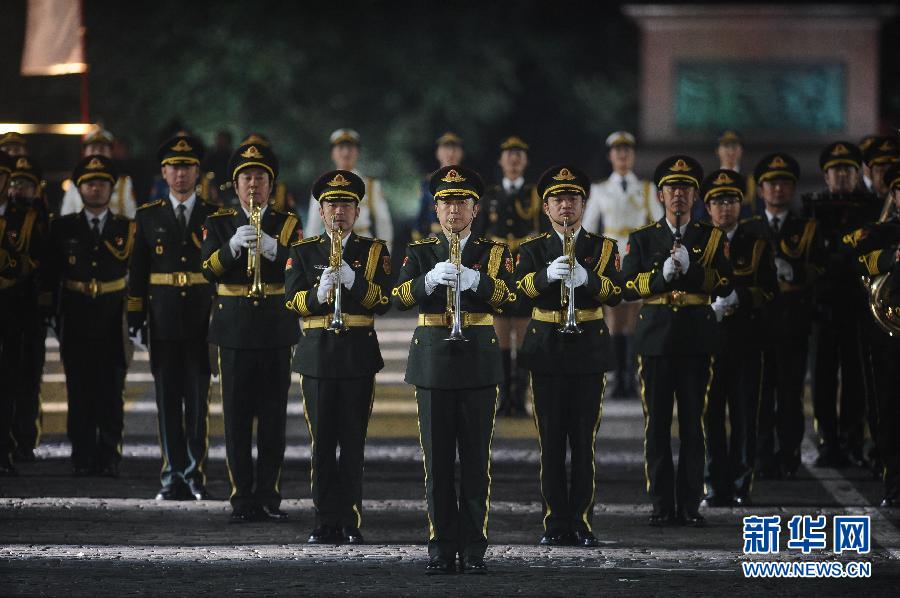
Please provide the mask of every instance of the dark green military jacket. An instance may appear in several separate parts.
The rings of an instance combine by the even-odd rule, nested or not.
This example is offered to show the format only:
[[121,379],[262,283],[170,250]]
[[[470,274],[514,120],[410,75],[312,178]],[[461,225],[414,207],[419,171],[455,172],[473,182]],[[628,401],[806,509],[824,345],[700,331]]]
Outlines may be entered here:
[[[203,224],[208,216],[216,211],[215,207],[205,203],[198,196],[195,200],[185,232],[181,231],[170,199],[158,200],[141,206],[136,213],[137,235],[130,269],[128,302],[129,322],[132,326],[140,325],[149,313],[150,334],[153,339],[170,341],[207,338],[210,310],[215,291],[202,274],[201,246]],[[156,274],[156,283],[150,280]]]
[[[124,338],[125,280],[136,237],[136,224],[126,217],[107,212],[99,240],[95,237],[84,211],[67,215],[51,221],[47,254],[41,279],[42,290],[52,298],[53,313],[59,316],[62,336],[60,340],[63,345],[69,340]],[[113,292],[100,292],[103,285],[122,286]],[[121,355],[123,366],[125,357],[124,344],[115,343],[123,349]],[[91,292],[91,285],[99,292],[94,296]]]
[[812,293],[814,284],[823,271],[825,260],[825,250],[816,220],[797,216],[791,212],[787,212],[778,232],[773,231],[765,215],[750,219],[741,225],[749,232],[767,240],[774,249],[774,257],[783,259],[791,265],[793,272],[793,281],[777,281],[779,291],[764,309],[764,326],[767,336],[774,341],[780,338],[794,338],[806,336],[810,332],[813,315]]
[[[657,299],[662,296],[705,295],[707,299],[728,295],[732,289],[732,268],[725,252],[726,243],[724,232],[708,223],[690,221],[686,227],[682,242],[690,255],[690,264],[686,273],[666,283],[663,273],[663,266],[673,247],[674,237],[664,217],[657,222],[636,230],[630,233],[622,268],[622,275],[625,282],[625,300]],[[710,305],[647,304],[646,300],[640,311],[634,337],[636,352],[645,356],[708,354],[717,352],[719,345],[718,325]]]
[[220,284],[232,289],[242,286],[248,287],[253,280],[246,275],[248,248],[243,248],[238,256],[234,257],[229,246],[229,241],[239,227],[250,223],[242,208],[224,208],[207,217],[201,251],[203,261],[202,270],[206,278],[218,286],[209,331],[209,341],[219,346],[242,349],[279,348],[293,346],[299,338],[299,327],[296,317],[285,307],[284,294],[285,266],[288,258],[289,244],[303,237],[297,216],[279,212],[268,206],[262,216],[261,229],[277,241],[277,253],[274,262],[260,255],[261,281],[270,288],[265,297],[258,299],[223,294]]
[[[518,358],[523,366],[535,373],[548,374],[604,373],[614,366],[607,327],[603,319],[579,322],[582,334],[563,334],[558,331],[560,324],[531,319]],[[623,282],[619,270],[621,265],[616,241],[581,229],[575,241],[575,255],[577,260],[588,272],[587,284],[575,289],[575,310],[590,310],[606,305],[616,305],[622,300]],[[517,300],[530,299],[536,309],[557,311],[562,319],[566,314],[561,305],[562,281],[547,281],[547,266],[564,253],[562,241],[556,231],[545,233],[520,245],[515,275]]]
[[[321,327],[304,327],[294,356],[293,370],[304,375],[322,378],[365,378],[373,376],[384,367],[376,332],[373,327],[352,327],[338,334]],[[350,233],[343,249],[343,259],[355,272],[354,283],[349,289],[342,287],[341,309],[344,316],[370,316],[385,314],[390,307],[389,295],[390,257],[384,241]],[[321,322],[323,316],[330,317],[334,311],[334,303],[320,303],[317,298],[318,284],[322,272],[329,264],[331,242],[329,237],[323,234],[298,241],[291,246],[285,272],[286,286],[285,297],[287,307],[297,313],[310,323],[314,318]]]
[[[410,350],[405,379],[407,383],[426,388],[453,389],[477,388],[499,384],[503,377],[500,350],[493,326],[478,325],[462,328],[467,341],[446,341],[449,331],[446,326],[418,326],[415,330]],[[461,310],[475,314],[500,313],[504,305],[511,300],[510,286],[512,282],[513,262],[506,245],[470,235],[462,251],[461,264],[480,272],[480,278],[477,289],[461,292]],[[441,235],[409,243],[396,286],[392,291],[394,305],[401,310],[408,310],[418,305],[419,314],[445,314],[448,286],[438,285],[430,296],[426,294],[425,277],[438,262],[446,261],[449,256],[449,244],[445,236]]]
[[778,293],[778,289],[772,244],[763,227],[767,227],[765,219],[760,216],[754,216],[739,223],[728,245],[733,274],[732,278],[733,286],[738,298],[738,306],[731,312],[726,314],[720,323],[723,345],[733,340],[754,348],[761,348],[766,337],[765,309]]
[[525,184],[514,194],[508,194],[502,185],[494,185],[488,188],[480,204],[481,209],[473,225],[473,234],[507,244],[514,255],[520,243],[541,230],[542,222],[548,222],[542,211],[543,205],[533,184]]

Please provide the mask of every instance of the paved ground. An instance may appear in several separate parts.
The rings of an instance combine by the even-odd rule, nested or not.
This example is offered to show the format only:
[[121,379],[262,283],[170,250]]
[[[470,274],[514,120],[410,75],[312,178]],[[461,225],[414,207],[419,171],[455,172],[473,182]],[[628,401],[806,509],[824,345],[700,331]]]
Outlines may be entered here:
[[[295,385],[290,406],[288,451],[282,486],[289,523],[228,525],[229,508],[225,500],[159,504],[151,499],[158,487],[159,452],[155,432],[155,409],[145,361],[136,361],[128,387],[125,455],[119,480],[70,477],[64,432],[65,394],[52,340],[44,389],[44,436],[37,463],[22,465],[19,478],[0,480],[0,596],[248,595],[556,595],[617,594],[633,595],[736,594],[796,595],[800,593],[894,595],[900,578],[900,513],[871,507],[879,497],[879,483],[864,471],[812,468],[813,448],[807,445],[800,477],[794,481],[761,481],[756,485],[753,508],[705,510],[710,525],[703,529],[648,528],[642,469],[642,423],[639,400],[606,401],[598,442],[598,503],[594,525],[603,546],[593,550],[537,547],[541,524],[537,445],[530,419],[499,420],[495,438],[488,576],[425,577],[422,571],[426,557],[422,467],[410,390],[401,384],[404,350],[410,336],[409,321],[397,319],[381,323],[379,333],[389,364],[380,380],[367,450],[363,532],[370,544],[360,547],[309,547],[304,542],[312,524],[307,435]],[[873,553],[861,556],[815,551],[810,556],[784,549],[788,529],[782,531],[782,552],[770,560],[816,562],[868,561],[872,564],[871,578],[846,580],[745,580],[740,563],[760,559],[742,554],[742,516],[780,514],[784,522],[795,514],[827,515],[867,514],[872,517]],[[211,490],[220,498],[228,493],[220,415],[214,408],[208,472]]]

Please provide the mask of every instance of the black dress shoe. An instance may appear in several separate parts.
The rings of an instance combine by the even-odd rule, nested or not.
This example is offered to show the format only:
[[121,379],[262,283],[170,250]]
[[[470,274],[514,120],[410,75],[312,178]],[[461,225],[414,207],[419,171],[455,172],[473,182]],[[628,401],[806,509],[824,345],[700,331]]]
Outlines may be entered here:
[[314,529],[310,534],[307,541],[308,544],[340,544],[343,539],[343,535],[340,529],[334,526],[329,526],[323,525]]
[[428,562],[425,569],[427,575],[448,574],[452,574],[456,572],[455,560],[449,559],[451,560],[436,557],[432,557]]
[[703,527],[705,524],[705,518],[698,513],[694,512],[695,513],[685,513],[681,514],[678,518],[680,524],[685,525],[689,527]]
[[119,469],[117,463],[107,463],[99,468],[95,474],[101,477],[118,478],[119,476]]
[[172,501],[183,500],[186,494],[183,490],[183,486],[179,483],[175,483],[173,482],[162,487],[155,497],[155,500],[162,501]]
[[550,546],[568,546],[575,545],[576,541],[576,537],[570,530],[558,529],[551,529],[544,533],[539,542],[539,545]]
[[202,483],[194,481],[189,481],[187,486],[189,497],[197,501],[206,500],[215,500]]
[[749,496],[741,495],[736,495],[734,499],[734,503],[736,506],[745,507],[750,506],[752,503]]
[[599,547],[599,541],[592,532],[579,530],[575,532],[576,540],[576,545],[587,548]]
[[651,527],[663,527],[675,525],[678,523],[673,513],[666,511],[654,511],[649,517],[648,522]]
[[733,499],[730,497],[722,495],[712,495],[703,499],[700,506],[711,508],[730,507],[733,503]]
[[288,514],[278,508],[280,507],[262,505],[257,511],[257,520],[265,522],[286,522],[289,518]]
[[346,544],[364,544],[365,542],[363,536],[358,528],[349,526],[343,528],[342,537],[342,542]]
[[258,510],[255,506],[251,506],[236,507],[234,508],[230,517],[230,523],[240,524],[253,522],[259,520]]
[[484,557],[468,557],[464,559],[461,556],[460,561],[460,572],[472,574],[482,575],[488,572]]

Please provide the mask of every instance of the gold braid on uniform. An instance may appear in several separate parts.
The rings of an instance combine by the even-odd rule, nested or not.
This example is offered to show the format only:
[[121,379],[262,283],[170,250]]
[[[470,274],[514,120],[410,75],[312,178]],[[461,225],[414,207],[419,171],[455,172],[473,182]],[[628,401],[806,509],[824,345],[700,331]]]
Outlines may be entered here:
[[116,249],[114,245],[107,240],[104,240],[104,244],[112,255],[121,261],[126,261],[130,256],[134,245],[137,222],[130,220],[128,230],[128,237],[123,249],[120,250]]
[[602,286],[600,292],[595,297],[595,299],[602,302],[608,298],[610,294],[614,295],[621,294],[621,288],[613,284],[612,280],[602,274],[605,270],[612,255],[614,246],[614,242],[610,239],[604,238],[600,257],[594,270],[600,278]]
[[495,309],[500,307],[508,298],[510,293],[505,282],[497,277],[506,246],[501,244],[495,244],[491,249],[488,264],[488,275],[494,284],[494,287],[492,295],[488,302]]
[[718,286],[726,286],[728,283],[728,279],[720,276],[716,269],[710,267],[723,235],[723,231],[718,228],[713,228],[711,232],[703,253],[698,263],[704,269],[704,280],[702,284],[703,290],[707,293],[713,293]]
[[815,221],[808,221],[804,228],[804,231],[796,247],[792,248],[786,243],[786,239],[782,239],[780,243],[780,248],[784,254],[794,259],[800,258],[807,250],[815,233],[816,227],[817,225]]
[[143,305],[144,301],[143,297],[127,296],[127,312],[143,312]]
[[379,242],[373,242],[370,247],[365,270],[364,277],[367,282],[367,292],[365,297],[361,303],[365,308],[372,309],[375,305],[388,303],[388,298],[383,296],[380,285],[374,284],[373,281],[374,276],[383,244]]
[[866,237],[868,231],[864,228],[860,228],[855,230],[850,233],[845,234],[842,238],[843,243],[850,246],[852,248],[856,248],[859,241]]
[[202,269],[209,270],[216,276],[221,276],[225,271],[225,269],[221,262],[219,255],[221,249],[214,252],[209,258],[202,263]]
[[202,243],[200,239],[197,236],[195,232],[191,232],[191,237],[192,241],[198,249],[202,248]]
[[870,276],[875,276],[881,274],[878,265],[878,261],[883,252],[882,248],[859,257],[858,259],[866,268]]
[[642,297],[648,297],[652,294],[650,290],[650,280],[655,271],[648,272],[641,272],[632,280],[628,280],[626,283],[626,288],[630,289],[638,293]]
[[416,302],[411,292],[412,280],[409,280],[392,289],[392,296],[398,296],[406,307],[412,307]]
[[773,294],[767,292],[758,285],[759,272],[758,267],[767,244],[765,240],[759,239],[754,243],[750,265],[748,269],[734,269],[734,275],[744,275],[753,274],[753,278],[754,285],[749,288],[753,307],[757,308],[761,307],[772,300]]
[[312,313],[307,306],[307,298],[309,291],[305,290],[303,291],[298,291],[291,300],[287,301],[285,304],[288,309],[295,312],[304,317],[312,315]]
[[517,289],[522,291],[530,298],[535,298],[540,294],[537,290],[534,284],[534,278],[536,273],[532,272],[529,273],[516,283]]
[[27,253],[30,243],[30,239],[37,216],[37,212],[33,210],[29,210],[26,214],[23,223],[19,232],[19,236],[15,245],[16,250],[20,253]]
[[298,220],[296,216],[292,214],[288,214],[287,218],[280,232],[278,240],[282,246],[287,247],[289,244]]

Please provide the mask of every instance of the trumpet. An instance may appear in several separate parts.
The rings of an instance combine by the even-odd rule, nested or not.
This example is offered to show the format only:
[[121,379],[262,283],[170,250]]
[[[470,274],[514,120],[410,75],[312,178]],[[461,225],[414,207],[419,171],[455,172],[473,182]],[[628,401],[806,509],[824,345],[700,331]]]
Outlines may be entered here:
[[336,280],[336,286],[329,293],[328,302],[334,302],[334,307],[332,317],[327,329],[336,333],[339,333],[346,329],[343,319],[342,308],[342,280],[341,276],[342,254],[342,246],[343,230],[339,227],[335,227],[335,218],[333,215],[331,225],[331,249],[329,257],[329,265],[333,270]]
[[461,254],[459,233],[451,231],[449,235],[450,262],[457,268],[456,283],[454,287],[447,287],[447,292],[446,313],[451,322],[449,327],[450,331],[449,336],[444,340],[455,341],[467,341],[462,332],[461,297]]
[[247,294],[247,298],[258,299],[264,295],[263,285],[261,281],[261,248],[262,234],[261,225],[262,205],[255,202],[255,189],[251,188],[249,200],[249,224],[254,227],[256,235],[256,241],[254,246],[248,251],[247,266],[247,276],[253,279]]
[[[558,329],[559,332],[568,334],[581,333],[582,329],[577,325],[577,316],[575,308],[575,287],[567,285],[565,280],[561,282],[561,306],[566,309],[566,315],[564,321]],[[571,279],[574,275],[574,270],[576,262],[575,253],[575,235],[574,230],[570,230],[568,224],[568,217],[563,220],[564,234],[563,253],[566,257],[569,268],[569,273],[568,278]]]

